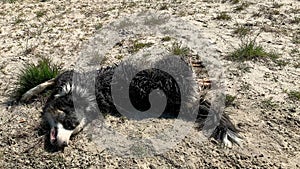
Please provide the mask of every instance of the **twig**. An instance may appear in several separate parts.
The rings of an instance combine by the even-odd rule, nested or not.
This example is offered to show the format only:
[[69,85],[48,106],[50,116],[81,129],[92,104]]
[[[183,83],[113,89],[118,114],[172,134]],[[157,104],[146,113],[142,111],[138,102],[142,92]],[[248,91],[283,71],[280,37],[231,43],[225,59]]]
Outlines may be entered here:
[[54,85],[55,81],[54,82],[55,78],[54,78],[52,79],[51,79],[41,84],[40,84],[26,92],[27,93],[23,94],[21,99],[20,100],[21,102],[25,102],[27,101],[35,95],[39,94],[40,93],[48,87]]

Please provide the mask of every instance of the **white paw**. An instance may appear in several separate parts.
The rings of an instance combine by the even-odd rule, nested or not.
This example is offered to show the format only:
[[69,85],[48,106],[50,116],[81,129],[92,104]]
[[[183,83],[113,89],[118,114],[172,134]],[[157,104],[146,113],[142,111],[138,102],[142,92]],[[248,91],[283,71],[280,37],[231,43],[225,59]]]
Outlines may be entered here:
[[241,144],[243,141],[238,135],[230,130],[227,130],[225,135],[222,141],[222,143],[223,143],[225,147],[231,148],[233,144],[237,144],[237,145],[241,146]]
[[232,143],[229,139],[228,141],[228,134],[226,133],[222,141],[225,147],[231,148],[232,147]]

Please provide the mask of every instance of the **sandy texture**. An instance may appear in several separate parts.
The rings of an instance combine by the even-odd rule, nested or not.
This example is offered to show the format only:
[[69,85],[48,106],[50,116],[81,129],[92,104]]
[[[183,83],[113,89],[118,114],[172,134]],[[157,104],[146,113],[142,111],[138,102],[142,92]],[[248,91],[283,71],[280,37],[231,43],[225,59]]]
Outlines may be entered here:
[[[235,4],[231,1],[195,0],[166,2],[160,1],[151,2],[145,1],[85,1],[73,0],[69,2],[54,0],[44,2],[34,1],[18,1],[14,3],[5,0],[0,2],[0,127],[0,168],[146,168],[291,168],[300,168],[300,115],[299,100],[290,98],[287,93],[291,91],[300,91],[300,67],[299,39],[300,31],[300,0],[271,1],[257,0],[248,0],[244,9],[237,10],[242,2]],[[174,148],[166,153],[152,157],[141,158],[137,159],[116,157],[107,151],[95,148],[84,132],[74,137],[70,146],[66,148],[64,152],[50,152],[44,149],[45,129],[40,124],[40,114],[45,100],[39,99],[28,105],[16,105],[9,102],[10,94],[14,89],[18,73],[22,64],[31,61],[35,62],[41,56],[48,56],[58,63],[63,63],[64,69],[71,69],[75,65],[80,49],[102,26],[124,15],[148,9],[164,10],[198,26],[218,47],[226,78],[227,93],[236,97],[233,106],[226,108],[233,120],[242,130],[241,135],[246,139],[241,147],[235,146],[230,149],[223,149],[213,141],[198,142],[194,137],[198,131],[194,131]],[[225,56],[240,45],[240,38],[233,32],[237,28],[236,24],[245,25],[252,29],[251,34],[253,38],[260,32],[256,40],[268,51],[274,51],[280,54],[280,62],[275,63],[269,60],[238,62],[226,61]],[[106,120],[113,126],[119,126],[121,131],[134,126],[131,121],[110,117]],[[215,19],[223,10],[231,16],[231,20],[221,20]],[[173,121],[167,120],[152,122],[158,126],[162,127]],[[119,55],[111,55],[107,60],[115,63]]]

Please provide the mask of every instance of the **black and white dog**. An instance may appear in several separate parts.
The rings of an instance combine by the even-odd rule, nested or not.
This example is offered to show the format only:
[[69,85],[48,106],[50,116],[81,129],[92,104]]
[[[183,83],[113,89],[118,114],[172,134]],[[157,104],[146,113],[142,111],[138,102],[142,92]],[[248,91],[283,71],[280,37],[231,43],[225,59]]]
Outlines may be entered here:
[[[117,116],[122,116],[117,109],[118,105],[115,104],[111,91],[113,84],[113,76],[118,66],[115,65],[110,67],[102,68],[93,73],[93,77],[89,77],[91,73],[85,73],[81,74],[74,71],[67,71],[63,73],[56,78],[39,85],[28,93],[23,96],[22,100],[26,100],[34,93],[40,92],[49,86],[54,86],[52,93],[47,102],[43,110],[43,116],[50,126],[50,140],[51,144],[59,147],[63,147],[69,144],[70,137],[83,129],[89,122],[98,117],[98,110],[104,114],[111,114]],[[175,79],[171,77],[168,73],[155,69],[148,69],[140,72],[134,76],[130,83],[129,90],[130,101],[135,108],[140,111],[147,111],[151,106],[149,99],[149,94],[155,89],[159,89],[163,91],[167,100],[165,109],[159,118],[177,118],[180,110],[181,100],[180,90]],[[241,140],[237,133],[239,132],[227,115],[223,113],[219,120],[218,124],[211,136],[225,144],[225,146],[231,146],[233,142],[238,144]],[[196,116],[198,125],[201,129],[203,123],[207,117],[209,113],[211,105],[207,100],[201,98],[197,101],[198,109]],[[80,83],[89,78],[95,78],[93,91],[87,86]],[[76,84],[73,80],[75,76],[80,77]],[[184,116],[182,120],[189,120],[189,116]],[[152,117],[154,116],[140,117],[140,119]],[[188,112],[195,116],[191,110]],[[198,87],[194,85],[189,87]]]

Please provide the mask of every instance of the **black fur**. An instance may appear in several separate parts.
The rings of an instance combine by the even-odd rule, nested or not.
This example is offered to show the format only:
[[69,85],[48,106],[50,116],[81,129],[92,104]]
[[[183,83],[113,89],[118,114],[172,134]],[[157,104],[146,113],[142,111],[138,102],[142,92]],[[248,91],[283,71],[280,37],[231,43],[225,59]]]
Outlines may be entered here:
[[[90,101],[83,98],[80,102],[82,106],[86,106],[81,112],[73,113],[75,112],[73,101],[75,92],[73,91],[63,96],[57,97],[54,96],[61,92],[63,86],[67,85],[67,83],[72,84],[72,80],[76,76],[77,80],[76,84],[86,89],[87,93],[91,94],[95,93],[95,97],[97,105],[101,113],[105,114],[111,114],[117,116],[122,116],[117,110],[112,97],[111,91],[112,81],[116,66],[103,68],[95,72],[96,76],[94,89],[95,91],[88,89],[92,86],[84,85],[85,79],[92,78],[92,73],[79,74],[72,71],[66,71],[56,78],[55,87],[51,96],[47,102],[44,111],[51,111],[51,109],[56,108],[65,112],[66,114],[63,120],[65,122],[66,128],[73,129],[79,122],[82,117],[87,113],[92,114],[91,118],[87,120],[90,121],[94,119],[92,118],[98,117],[96,106],[88,109],[85,108],[89,106]],[[129,91],[130,101],[137,110],[142,111],[148,110],[151,106],[148,97],[151,91],[155,89],[159,89],[163,91],[167,98],[167,105],[164,111],[160,116],[160,118],[177,118],[180,110],[181,100],[181,92],[175,79],[174,79],[167,73],[157,69],[148,69],[142,71],[135,75],[130,84]],[[220,117],[220,124],[215,129],[212,136],[219,140],[223,139],[228,130],[236,134],[238,131],[229,118],[229,116],[223,113],[222,117]],[[196,115],[197,119],[198,127],[201,128],[209,113],[211,104],[208,101],[201,98],[198,105],[199,109]],[[189,116],[183,116],[188,118],[184,120],[189,120]],[[194,112],[190,111],[192,117]],[[146,119],[153,116],[149,115]],[[81,77],[84,80],[80,80]],[[123,80],[127,80],[124,77]],[[91,111],[89,112],[83,112],[85,111]],[[71,117],[75,115],[77,117]]]

